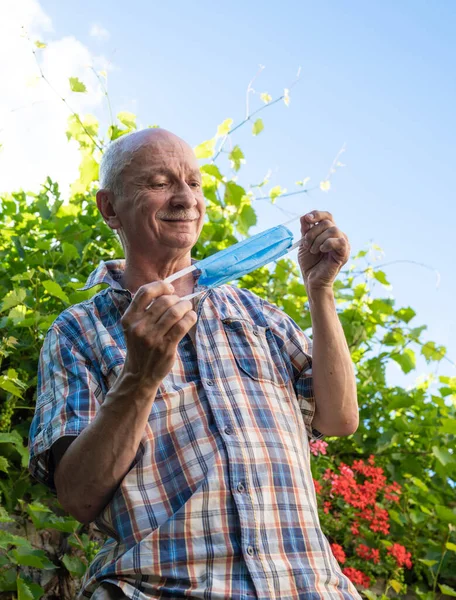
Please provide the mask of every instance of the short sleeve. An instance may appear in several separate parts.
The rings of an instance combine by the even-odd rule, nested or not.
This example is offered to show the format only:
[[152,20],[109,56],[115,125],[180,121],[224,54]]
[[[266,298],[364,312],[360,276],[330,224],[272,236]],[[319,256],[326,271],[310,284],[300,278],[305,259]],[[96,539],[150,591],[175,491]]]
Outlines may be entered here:
[[80,350],[54,325],[47,333],[40,355],[38,374],[38,383],[36,407],[29,434],[29,445],[30,457],[29,468],[32,475],[55,491],[54,479],[50,461],[50,451],[54,443],[59,439],[66,436],[78,436],[93,419],[102,401],[103,392],[98,376],[91,364],[82,354]]
[[296,395],[309,439],[320,439],[324,437],[319,431],[312,427],[312,423],[315,412],[315,398],[313,389],[312,366],[312,341],[287,314],[274,305],[264,301],[264,316],[274,334],[285,361],[290,367]]

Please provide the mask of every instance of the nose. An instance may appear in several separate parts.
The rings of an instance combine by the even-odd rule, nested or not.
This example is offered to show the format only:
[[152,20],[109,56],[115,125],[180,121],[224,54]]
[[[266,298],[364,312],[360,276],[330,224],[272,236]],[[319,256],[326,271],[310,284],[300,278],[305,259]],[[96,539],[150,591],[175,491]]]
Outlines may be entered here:
[[197,200],[195,196],[193,191],[187,183],[186,181],[181,181],[177,189],[170,202],[172,206],[177,208],[180,207],[188,209],[197,206]]

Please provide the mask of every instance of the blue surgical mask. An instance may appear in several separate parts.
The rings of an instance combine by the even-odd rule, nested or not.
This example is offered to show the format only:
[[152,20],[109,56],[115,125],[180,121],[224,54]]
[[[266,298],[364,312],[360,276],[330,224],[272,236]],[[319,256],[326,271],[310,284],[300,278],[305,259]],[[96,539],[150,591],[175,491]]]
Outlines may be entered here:
[[[169,283],[193,271],[199,271],[198,284],[207,288],[213,288],[230,281],[236,280],[249,273],[281,257],[300,245],[301,240],[293,244],[293,233],[283,225],[278,225],[235,244],[208,257],[168,277],[165,282]],[[202,293],[201,291],[186,297],[188,299]]]

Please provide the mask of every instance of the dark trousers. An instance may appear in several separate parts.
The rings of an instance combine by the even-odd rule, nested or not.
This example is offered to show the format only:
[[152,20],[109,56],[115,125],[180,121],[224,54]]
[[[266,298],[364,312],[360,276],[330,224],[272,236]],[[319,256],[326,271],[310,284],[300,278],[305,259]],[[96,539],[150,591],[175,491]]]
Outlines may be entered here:
[[119,587],[110,583],[102,583],[95,591],[92,596],[92,600],[128,600],[128,598],[122,591]]

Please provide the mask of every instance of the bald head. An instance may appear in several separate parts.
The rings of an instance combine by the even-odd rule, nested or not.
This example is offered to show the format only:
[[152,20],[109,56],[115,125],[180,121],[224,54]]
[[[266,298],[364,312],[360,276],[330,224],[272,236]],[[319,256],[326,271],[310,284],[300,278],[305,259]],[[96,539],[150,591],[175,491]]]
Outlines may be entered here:
[[131,133],[120,137],[110,143],[103,155],[100,166],[100,172],[99,179],[101,188],[111,191],[117,196],[122,195],[123,189],[123,176],[125,169],[131,165],[139,155],[139,151],[145,147],[149,147],[158,151],[165,147],[172,152],[174,147],[178,151],[193,155],[196,162],[193,151],[189,145],[183,140],[171,132],[160,128],[150,128],[137,131]]

